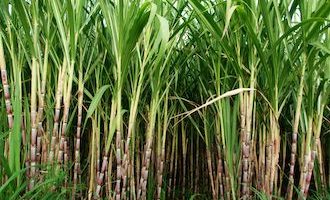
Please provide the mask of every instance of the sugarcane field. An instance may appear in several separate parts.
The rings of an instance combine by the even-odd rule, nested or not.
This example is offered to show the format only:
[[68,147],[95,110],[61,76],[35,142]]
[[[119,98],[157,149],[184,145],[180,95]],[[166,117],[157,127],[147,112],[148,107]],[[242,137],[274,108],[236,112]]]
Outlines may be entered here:
[[0,200],[205,200],[330,200],[330,0],[0,0]]

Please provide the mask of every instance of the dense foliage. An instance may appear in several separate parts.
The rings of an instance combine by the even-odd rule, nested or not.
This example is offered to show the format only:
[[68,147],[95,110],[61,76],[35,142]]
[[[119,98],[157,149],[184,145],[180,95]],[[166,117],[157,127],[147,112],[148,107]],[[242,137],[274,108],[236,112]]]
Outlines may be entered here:
[[0,199],[227,199],[304,199],[308,198],[328,199],[330,184],[330,150],[328,145],[330,125],[330,17],[330,1],[324,0],[109,0],[0,0],[0,51],[1,83],[0,92]]

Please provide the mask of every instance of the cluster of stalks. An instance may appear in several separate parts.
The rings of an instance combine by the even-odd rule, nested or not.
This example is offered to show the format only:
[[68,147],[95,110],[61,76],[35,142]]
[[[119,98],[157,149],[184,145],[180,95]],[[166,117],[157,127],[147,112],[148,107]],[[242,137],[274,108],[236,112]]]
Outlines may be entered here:
[[329,24],[330,2],[326,0],[310,1],[285,0],[248,1],[230,0],[223,1],[201,0],[95,0],[59,1],[35,0],[27,1],[2,0],[0,4],[0,68],[1,72],[0,131],[0,199],[200,199],[270,199],[281,197],[286,199],[329,198],[330,176],[330,153],[327,148],[330,126],[330,31]]

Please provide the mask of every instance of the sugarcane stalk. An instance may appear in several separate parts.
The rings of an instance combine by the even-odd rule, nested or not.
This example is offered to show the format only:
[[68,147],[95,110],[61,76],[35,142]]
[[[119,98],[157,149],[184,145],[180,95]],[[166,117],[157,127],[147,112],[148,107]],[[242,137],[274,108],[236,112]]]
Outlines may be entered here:
[[218,157],[217,172],[217,177],[218,175],[217,179],[219,184],[220,195],[221,199],[224,199],[224,193],[223,180],[222,182],[223,178],[223,169],[222,160],[220,148],[219,147],[218,153]]
[[212,162],[211,152],[208,146],[206,150],[207,164],[209,177],[210,179],[212,195],[213,199],[215,200],[217,199],[217,195],[215,189],[214,179],[213,175]]
[[[96,135],[98,130],[97,129],[97,124],[96,124],[97,119],[92,118],[92,130],[91,132],[92,136],[92,140],[90,144],[91,146],[91,152],[90,169],[90,175],[88,193],[88,200],[90,200],[92,199],[94,186],[95,180],[95,173],[96,157],[95,159],[96,151]],[[96,113],[95,116],[97,116]]]
[[[257,170],[256,169],[258,168],[256,148],[256,111],[256,107],[254,102],[251,104],[254,105],[253,108],[252,126],[251,143],[251,150],[250,154],[252,155],[251,162],[251,164],[249,168],[249,175],[250,173],[249,181],[249,185],[251,185],[251,186],[256,183],[255,179],[252,177],[257,177],[257,174],[255,174]],[[252,196],[253,192],[252,190],[249,190],[249,194],[248,198],[250,198]]]
[[309,177],[308,178],[308,173],[309,169],[311,166],[310,164],[312,159],[314,159],[314,156],[311,150],[311,144],[312,132],[313,118],[310,116],[308,116],[307,128],[305,144],[304,155],[303,166],[300,177],[300,185],[299,183],[300,189],[300,199],[304,199],[305,197],[305,191],[306,183]]
[[308,164],[308,169],[306,177],[303,191],[303,196],[305,200],[307,197],[308,192],[310,183],[312,177],[313,167],[314,169],[314,164],[316,153],[317,152],[313,150],[312,152],[311,150],[310,156],[310,160]]
[[[314,142],[312,145],[312,149],[310,161],[308,165],[308,171],[307,176],[305,182],[304,194],[304,198],[307,198],[308,193],[314,167],[314,164],[315,158],[317,154],[317,149],[320,138],[321,129],[322,125],[323,116],[324,106],[326,105],[321,105],[320,111],[316,117],[317,118],[316,123],[316,127],[313,126],[313,131],[315,136],[314,141]],[[322,180],[322,175],[321,178]]]
[[152,148],[152,139],[150,138],[148,138],[145,147],[144,156],[142,164],[141,174],[137,199],[144,199],[146,198],[147,180],[149,171],[150,161],[152,151],[151,146]]
[[320,168],[321,185],[321,190],[324,190],[326,187],[326,179],[324,166],[325,166],[323,158],[322,147],[322,145],[319,139],[317,142],[317,157],[319,162]]
[[107,170],[106,169],[105,176],[105,181],[106,179],[105,183],[106,193],[106,197],[110,199],[111,193],[110,193],[112,186],[111,179],[112,181],[111,176],[112,169],[113,155],[113,151],[110,151],[110,153]]
[[195,193],[199,192],[198,191],[198,185],[200,173],[199,164],[199,154],[200,150],[199,145],[199,137],[197,137],[196,145],[197,143],[196,150],[196,176],[194,184],[195,185],[194,190]]
[[42,146],[41,159],[41,163],[47,163],[48,154],[47,150],[48,151],[49,142],[47,137],[45,135],[42,139]]
[[248,173],[248,169],[249,161],[248,162],[249,156],[249,149],[247,131],[247,94],[245,93],[244,92],[241,96],[240,106],[241,114],[241,119],[240,124],[241,128],[242,146],[242,191],[242,195],[243,197],[246,196],[247,192]]
[[[226,159],[224,159],[224,169],[225,167],[224,174],[225,178],[224,176],[225,187],[224,185],[225,189],[223,189],[227,192],[225,192],[226,194],[226,198],[229,199],[235,199],[235,193],[234,188],[229,189],[232,185],[230,179],[229,171],[228,166]],[[231,196],[232,194],[232,198]]]
[[[250,160],[251,160],[250,156],[251,152],[252,149],[250,145],[252,145],[252,135],[251,131],[253,126],[253,118],[254,98],[255,78],[255,68],[253,65],[251,71],[250,85],[250,89],[249,93],[246,93],[247,97],[246,95],[247,101],[246,99],[247,104],[246,111],[246,132],[245,149],[243,145],[243,154],[245,154],[246,161],[248,162],[247,166],[249,167],[246,169],[251,169],[250,164]],[[245,194],[248,197],[250,185],[248,180],[245,185],[242,186],[247,188],[245,188],[245,193],[243,193],[243,198]],[[246,178],[249,180],[251,175],[248,173]],[[243,179],[244,177],[244,172],[243,174]]]
[[[102,187],[104,179],[106,173],[108,168],[109,158],[109,154],[110,150],[108,146],[107,142],[105,142],[105,152],[104,152],[102,161],[101,168],[99,175],[97,178],[97,185],[95,194],[95,198],[98,199],[100,198],[101,187]],[[110,125],[109,130],[112,130],[112,126],[114,126],[114,123],[111,123],[115,120],[116,110],[116,105],[115,101],[112,101],[111,107],[110,120]],[[112,157],[110,160],[111,164],[112,162]],[[117,159],[117,153],[116,155],[116,161]],[[112,165],[110,167],[112,170]]]
[[157,107],[158,98],[156,98],[152,100],[151,105],[151,109],[149,115],[149,125],[147,129],[146,141],[144,153],[144,156],[142,164],[141,175],[138,192],[137,199],[146,199],[146,193],[148,176],[152,151],[153,143],[153,135],[155,127]]
[[[170,163],[169,170],[169,180],[167,193],[170,194],[171,194],[172,183],[174,178],[174,169],[173,171],[174,167],[175,151],[176,146],[175,144],[176,138],[176,134],[177,126],[175,126],[174,129],[174,133],[172,138],[171,147]],[[174,118],[174,124],[176,124],[178,120],[176,119],[178,118]],[[197,152],[198,154],[198,151]]]
[[[280,174],[280,180],[279,187],[277,193],[280,194],[282,190],[284,177],[284,172],[282,171],[280,172],[281,176]],[[283,148],[282,157],[282,169],[284,169],[286,164],[286,155],[287,153],[286,148]],[[284,147],[288,146],[287,145],[287,137],[285,137],[283,143],[284,143],[283,146]]]
[[54,121],[53,130],[51,135],[51,139],[49,157],[49,163],[53,165],[55,153],[55,147],[57,142],[59,127],[59,122],[60,116],[63,91],[63,81],[66,69],[66,61],[64,58],[63,65],[60,69],[59,72],[57,88],[55,100],[55,108]]
[[182,142],[181,140],[182,144],[182,156],[183,160],[182,158],[183,165],[182,169],[183,173],[182,178],[183,179],[182,184],[182,192],[184,195],[185,191],[186,175],[186,166],[187,150],[187,140],[186,135],[185,124],[183,120],[181,123],[181,128]]
[[123,180],[122,195],[125,195],[125,193],[127,182],[127,174],[128,166],[130,162],[130,154],[129,156],[130,151],[129,150],[132,137],[133,131],[135,128],[137,112],[137,110],[142,89],[142,85],[144,78],[144,74],[145,64],[143,61],[140,71],[138,81],[135,83],[134,88],[135,86],[130,112],[128,129],[127,134],[127,138],[125,144],[125,148],[123,158],[123,165],[122,174]]
[[276,117],[277,115],[272,112],[270,114],[271,118],[270,119],[270,123],[272,135],[272,153],[272,159],[270,183],[270,194],[272,194],[274,190],[274,185],[276,188],[277,184],[277,172],[278,170],[276,169],[278,165],[279,156],[280,146],[280,140],[278,123]]
[[[39,154],[41,153],[40,150],[46,147],[42,146],[41,148],[41,138],[44,132],[43,126],[42,125],[43,121],[44,107],[44,103],[45,91],[47,80],[48,65],[49,45],[47,40],[46,43],[44,53],[44,58],[41,81],[41,88],[39,88],[38,114],[37,121],[38,126],[37,145],[37,156],[41,156]],[[41,163],[42,161],[44,159],[41,159]]]
[[0,38],[0,60],[1,78],[2,84],[3,86],[4,94],[6,109],[7,117],[8,121],[8,125],[9,129],[12,129],[13,125],[13,116],[11,102],[11,98],[8,81],[7,75],[6,64],[4,53],[4,49],[1,35]]
[[[143,158],[141,157],[143,157],[140,152],[141,147],[140,143],[141,139],[139,138],[136,139],[136,145],[138,150],[138,154],[137,152],[135,162],[136,170],[135,168],[136,176],[136,180],[137,180],[135,184],[135,188],[139,189],[140,185],[139,187],[139,181],[141,177],[141,163]],[[134,195],[136,196],[135,193]],[[136,200],[136,197],[135,198]]]
[[270,181],[271,179],[271,175],[272,159],[273,145],[270,138],[269,137],[265,140],[267,140],[266,151],[266,164],[265,171],[266,169],[265,178],[265,190],[267,195],[270,196],[271,194],[271,185]]
[[175,190],[177,181],[178,165],[178,159],[179,161],[178,156],[178,129],[176,129],[175,133],[174,131],[175,136],[174,140],[174,144],[173,144],[175,148],[174,149],[174,158],[173,156],[174,162],[173,184],[171,188],[172,188],[172,199],[176,198],[175,197]]
[[[303,97],[304,80],[305,72],[305,61],[302,66],[300,77],[299,89],[298,92],[295,115],[294,120],[292,138],[291,150],[290,165],[289,180],[289,184],[287,194],[287,200],[292,200],[294,181],[294,171],[296,158],[297,150],[297,145],[298,131],[300,118],[301,112],[301,108]],[[304,61],[305,59],[305,54],[303,54],[304,56]]]
[[[104,151],[102,155],[100,152],[100,134],[100,128],[98,128],[99,131],[97,132],[96,136],[95,140],[96,138],[95,144],[97,145],[95,146],[96,152],[95,150],[96,156],[96,180],[95,178],[96,188],[97,186],[97,182],[99,179],[100,174],[101,170],[101,159],[103,159],[103,155],[106,153]],[[99,115],[97,123],[97,127],[98,127],[102,126],[100,125],[102,116],[100,115]],[[104,179],[104,172],[102,179],[103,181]],[[94,191],[95,193],[95,190]]]
[[[140,179],[136,178],[134,167],[135,169],[135,167],[134,163],[133,165],[134,159],[132,159],[130,164],[129,165],[129,170],[130,168],[129,174],[130,172],[129,176],[133,178],[130,179],[130,186],[129,191],[130,189],[130,199],[136,199],[136,185],[135,180],[139,180]],[[135,157],[135,154],[131,155],[134,157]]]
[[120,98],[121,94],[119,91],[120,94],[118,94],[117,111],[117,115],[120,115],[117,117],[116,124],[116,162],[117,166],[116,183],[115,191],[116,193],[116,200],[120,200],[121,182],[122,172],[122,168],[121,149],[122,144],[121,129],[121,96]]
[[30,191],[34,186],[36,177],[36,155],[37,149],[36,151],[37,145],[37,95],[37,62],[35,58],[32,58],[32,66],[31,91],[31,140],[30,149],[31,153],[30,157],[31,161],[31,165],[30,174],[31,178],[29,183],[29,187]]
[[[65,136],[64,147],[64,168],[66,172],[68,169],[69,155],[68,150],[69,152],[69,147],[68,140]],[[65,176],[65,180],[64,187],[67,188],[68,186],[68,180],[67,176]],[[68,174],[69,176],[69,173]]]
[[165,159],[165,149],[168,123],[167,113],[168,111],[168,94],[167,92],[166,96],[164,108],[164,119],[161,140],[161,152],[159,157],[160,161],[158,165],[157,176],[157,199],[160,200],[161,196],[161,191],[163,180],[163,175]]
[[266,155],[265,157],[266,148],[266,144],[265,140],[266,136],[266,129],[265,125],[262,125],[261,129],[260,127],[259,138],[259,159],[258,164],[259,162],[258,175],[258,181],[257,188],[258,190],[265,191],[265,170],[265,163]]
[[78,181],[78,172],[80,169],[80,153],[81,133],[81,128],[83,109],[82,111],[83,103],[83,92],[84,86],[82,80],[82,71],[79,71],[79,75],[78,98],[78,116],[77,123],[76,136],[76,140],[74,149],[75,149],[74,163],[74,167],[73,186],[73,193],[72,198],[75,199],[75,194],[76,188]]
[[217,115],[216,120],[215,127],[216,125],[216,139],[217,157],[217,173],[216,181],[217,185],[216,190],[217,188],[217,193],[218,195],[220,190],[220,196],[223,200],[224,198],[224,192],[223,173],[223,169],[222,156],[221,147],[222,143],[221,136],[221,132],[220,121],[221,119],[219,115]]
[[[27,146],[26,133],[25,119],[24,121],[25,117],[23,113],[21,121],[22,138],[22,144],[25,148]],[[25,162],[26,171],[25,173],[27,178],[31,177],[30,176],[30,169],[29,171],[30,165],[29,153],[27,150]]]
[[62,127],[61,131],[59,144],[58,163],[58,167],[61,167],[63,163],[64,159],[65,150],[64,148],[65,144],[65,140],[69,115],[70,104],[71,96],[72,85],[73,79],[73,75],[72,77],[74,66],[74,61],[71,61],[69,68],[68,74],[66,74],[66,79],[67,81],[65,85],[65,92],[63,98],[64,102],[64,106],[62,118]]
[[190,174],[190,191],[193,191],[194,187],[194,172],[196,169],[195,165],[194,164],[194,154],[195,156],[194,149],[194,145],[196,145],[194,141],[194,136],[191,137],[190,148],[190,168],[189,166]]

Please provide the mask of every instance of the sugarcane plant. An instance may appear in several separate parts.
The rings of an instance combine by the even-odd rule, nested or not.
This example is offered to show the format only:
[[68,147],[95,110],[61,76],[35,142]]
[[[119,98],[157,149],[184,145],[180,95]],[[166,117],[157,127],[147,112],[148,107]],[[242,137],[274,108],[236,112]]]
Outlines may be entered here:
[[330,174],[328,144],[330,124],[330,2],[326,0],[266,0],[262,1],[214,0],[52,0],[1,0],[0,5],[0,68],[1,72],[0,105],[0,199],[224,199],[329,199]]

